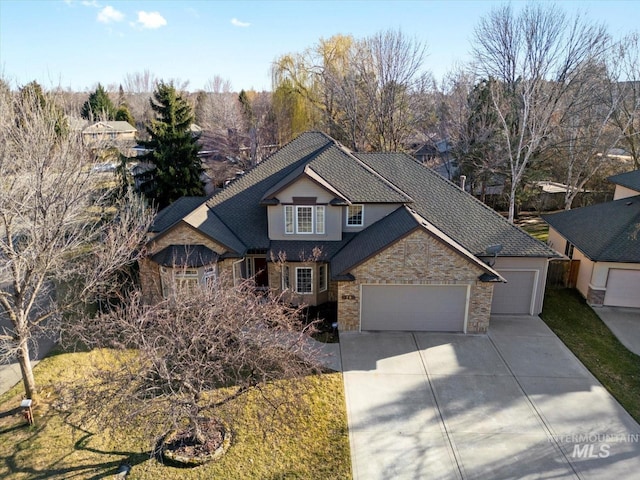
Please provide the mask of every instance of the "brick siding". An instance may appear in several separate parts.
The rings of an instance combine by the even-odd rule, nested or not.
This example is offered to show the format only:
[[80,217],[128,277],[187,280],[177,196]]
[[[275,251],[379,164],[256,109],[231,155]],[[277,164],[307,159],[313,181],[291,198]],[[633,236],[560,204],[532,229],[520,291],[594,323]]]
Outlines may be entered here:
[[344,331],[360,331],[360,288],[362,284],[399,284],[428,285],[432,284],[471,285],[467,327],[467,333],[484,333],[488,330],[493,290],[493,284],[478,281],[478,277],[484,271],[423,230],[418,230],[350,271],[356,280],[351,282],[344,281],[338,282],[338,312],[339,330]]

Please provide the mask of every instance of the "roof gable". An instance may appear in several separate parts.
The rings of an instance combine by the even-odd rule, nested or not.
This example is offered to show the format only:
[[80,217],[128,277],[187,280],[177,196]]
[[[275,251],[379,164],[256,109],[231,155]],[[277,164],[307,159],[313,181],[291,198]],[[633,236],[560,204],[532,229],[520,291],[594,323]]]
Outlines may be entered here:
[[351,270],[376,254],[386,249],[391,245],[417,230],[422,229],[484,272],[489,274],[493,281],[506,281],[496,271],[452,239],[436,228],[430,223],[409,208],[404,206],[399,208],[389,215],[356,235],[347,245],[334,256],[331,262],[332,277],[343,278]]

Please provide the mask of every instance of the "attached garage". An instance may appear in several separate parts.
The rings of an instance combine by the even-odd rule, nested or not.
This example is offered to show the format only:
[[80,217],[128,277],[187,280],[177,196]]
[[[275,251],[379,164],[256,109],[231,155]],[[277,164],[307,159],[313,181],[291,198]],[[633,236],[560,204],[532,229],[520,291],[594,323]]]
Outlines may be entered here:
[[380,285],[361,285],[361,330],[432,331],[455,332],[464,332],[466,328],[466,320],[468,311],[469,293],[469,285],[406,285],[378,284]]
[[538,277],[538,270],[497,270],[507,281],[507,283],[499,283],[494,286],[491,314],[516,315],[533,315],[534,298],[535,294]]
[[609,269],[608,277],[604,301],[604,305],[609,306],[631,307],[640,308],[640,270],[620,269]]

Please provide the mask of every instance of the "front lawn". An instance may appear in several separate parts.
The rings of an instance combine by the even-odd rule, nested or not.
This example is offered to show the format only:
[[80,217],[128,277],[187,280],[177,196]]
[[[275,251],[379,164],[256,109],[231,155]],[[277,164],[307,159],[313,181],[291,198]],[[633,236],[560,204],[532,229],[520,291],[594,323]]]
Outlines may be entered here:
[[640,423],[640,357],[626,349],[611,332],[576,290],[548,288],[541,317],[544,321],[629,413]]
[[121,462],[133,465],[129,479],[203,479],[222,478],[245,479],[310,479],[321,478],[342,479],[351,478],[350,456],[342,377],[340,373],[325,374],[312,377],[307,409],[289,417],[287,425],[279,425],[277,435],[260,427],[272,419],[271,415],[257,410],[252,402],[243,403],[231,427],[234,435],[231,448],[218,462],[191,469],[176,468],[163,465],[150,457],[150,443],[135,431],[118,431],[110,434],[98,425],[89,424],[80,420],[85,412],[81,404],[73,404],[56,394],[55,385],[82,382],[92,362],[100,361],[99,352],[84,353],[57,353],[43,359],[35,369],[36,380],[41,387],[42,399],[35,413],[35,424],[30,428],[15,407],[20,403],[22,388],[21,384],[0,397],[0,478],[17,479],[112,478]]

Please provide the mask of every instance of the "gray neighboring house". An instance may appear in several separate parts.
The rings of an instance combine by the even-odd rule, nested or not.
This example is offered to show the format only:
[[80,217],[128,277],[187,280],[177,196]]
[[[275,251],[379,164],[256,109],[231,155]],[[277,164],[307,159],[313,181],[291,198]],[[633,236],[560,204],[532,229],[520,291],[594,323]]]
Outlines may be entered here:
[[576,287],[589,303],[594,306],[615,306],[640,308],[640,170],[616,175],[608,179],[616,185],[613,201],[542,216],[549,225],[549,245],[559,252],[579,263]]
[[291,303],[313,305],[336,301],[340,331],[389,330],[444,331],[476,333],[487,332],[491,314],[534,315],[541,312],[549,258],[557,257],[556,253],[444,178],[404,153],[354,153],[323,133],[309,131],[296,138],[210,198],[183,198],[158,213],[148,235],[147,256],[140,264],[141,282],[148,302],[170,295],[174,284],[186,282],[195,286],[218,276],[238,282],[251,277],[258,288],[280,293]]

